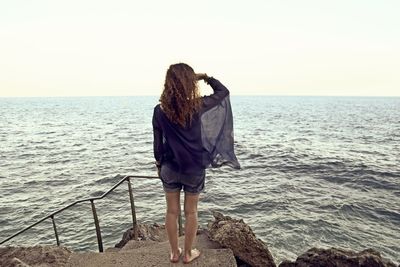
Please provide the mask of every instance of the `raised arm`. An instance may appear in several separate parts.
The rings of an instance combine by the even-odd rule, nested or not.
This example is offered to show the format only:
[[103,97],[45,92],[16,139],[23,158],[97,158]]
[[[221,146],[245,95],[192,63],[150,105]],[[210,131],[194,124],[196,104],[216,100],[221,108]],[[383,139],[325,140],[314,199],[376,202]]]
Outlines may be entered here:
[[214,91],[214,93],[208,96],[204,96],[203,99],[203,108],[202,106],[203,111],[206,111],[214,107],[220,103],[225,97],[229,95],[229,90],[218,80],[212,77],[209,77],[205,74],[198,74],[199,79],[203,79],[206,83],[210,85]]

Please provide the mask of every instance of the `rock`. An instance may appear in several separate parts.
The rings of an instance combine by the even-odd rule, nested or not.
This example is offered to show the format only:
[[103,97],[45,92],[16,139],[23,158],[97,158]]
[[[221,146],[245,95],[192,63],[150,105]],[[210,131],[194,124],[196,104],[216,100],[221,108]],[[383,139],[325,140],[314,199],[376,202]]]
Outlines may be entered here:
[[[155,223],[151,225],[145,224],[138,224],[138,239],[142,241],[150,240],[160,242],[166,241],[167,237],[165,231],[165,227],[156,223]],[[123,235],[122,240],[115,245],[116,248],[122,248],[125,244],[134,239],[134,233],[133,228],[129,228]]]
[[279,265],[279,267],[295,267],[296,265],[295,263],[288,260],[286,260],[282,261]]
[[379,252],[372,249],[367,249],[360,252],[356,252],[349,250],[340,249],[336,248],[325,249],[317,248],[312,248],[307,251],[298,257],[295,262],[283,261],[278,267],[313,267],[322,266],[333,267],[337,266],[344,267],[397,267],[394,263],[386,259],[382,258]]
[[215,221],[208,224],[209,239],[217,242],[223,247],[232,249],[235,256],[241,261],[251,266],[275,267],[276,265],[266,244],[261,240],[257,238],[250,227],[242,220],[233,219],[218,212],[213,212],[213,214]]
[[33,247],[0,247],[0,266],[13,266],[18,267],[37,266],[46,267],[44,266],[58,267],[65,266],[72,251],[64,247],[50,246],[35,246]]
[[29,267],[31,266],[23,262],[17,258],[14,258],[9,261],[9,265],[7,266],[12,267]]

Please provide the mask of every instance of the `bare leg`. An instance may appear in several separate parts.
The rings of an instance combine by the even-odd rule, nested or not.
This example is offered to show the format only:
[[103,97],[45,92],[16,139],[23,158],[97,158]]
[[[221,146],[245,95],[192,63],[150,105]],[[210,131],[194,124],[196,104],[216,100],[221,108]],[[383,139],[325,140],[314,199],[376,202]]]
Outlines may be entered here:
[[180,251],[178,247],[178,230],[177,221],[180,210],[180,191],[176,192],[166,192],[166,198],[167,208],[165,220],[165,225],[167,234],[171,249],[171,253],[170,260],[174,262],[179,261]]
[[185,192],[184,208],[185,214],[185,234],[184,255],[184,259],[183,257],[184,262],[189,262],[193,260],[199,256],[200,252],[196,249],[192,249],[192,246],[195,240],[197,229],[198,222],[197,221],[197,206],[199,198],[199,194],[191,194]]

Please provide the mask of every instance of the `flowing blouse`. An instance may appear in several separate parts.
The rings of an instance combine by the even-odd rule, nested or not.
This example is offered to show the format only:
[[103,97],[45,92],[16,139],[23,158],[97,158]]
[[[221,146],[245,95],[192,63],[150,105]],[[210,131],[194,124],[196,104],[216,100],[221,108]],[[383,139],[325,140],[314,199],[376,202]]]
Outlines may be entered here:
[[205,168],[216,167],[227,165],[239,170],[240,166],[234,151],[233,118],[229,95],[229,91],[220,81],[210,76],[206,81],[215,92],[211,95],[202,97],[202,105],[200,111],[193,116],[191,124],[187,127],[183,127],[176,123],[170,121],[166,116],[159,104],[155,106],[152,120],[154,140],[153,146],[155,159],[162,164],[166,164],[175,171],[186,174],[200,174]]

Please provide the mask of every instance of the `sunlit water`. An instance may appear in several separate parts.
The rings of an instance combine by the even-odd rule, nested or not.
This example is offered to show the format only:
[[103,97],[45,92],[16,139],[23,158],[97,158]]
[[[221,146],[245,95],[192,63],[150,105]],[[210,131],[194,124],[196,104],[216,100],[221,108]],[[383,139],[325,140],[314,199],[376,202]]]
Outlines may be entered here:
[[[211,218],[209,210],[217,210],[236,218],[243,218],[268,245],[277,262],[285,258],[294,259],[296,255],[313,246],[328,247],[334,246],[359,250],[370,247],[381,251],[383,255],[397,262],[400,257],[400,98],[312,97],[232,97],[235,127],[236,152],[243,170],[224,168],[207,171],[206,188],[199,207],[199,220],[204,227]],[[53,211],[80,198],[100,195],[118,181],[116,174],[156,175],[153,162],[151,117],[157,97],[90,97],[86,98],[0,98],[0,241]],[[86,202],[55,217],[62,244],[77,250],[97,250],[97,245],[90,204]],[[113,246],[131,224],[129,197],[126,183],[105,199],[96,202],[105,247]],[[162,223],[165,205],[160,180],[136,180],[133,184],[139,222]],[[51,221],[45,221],[7,244],[55,244]]]

